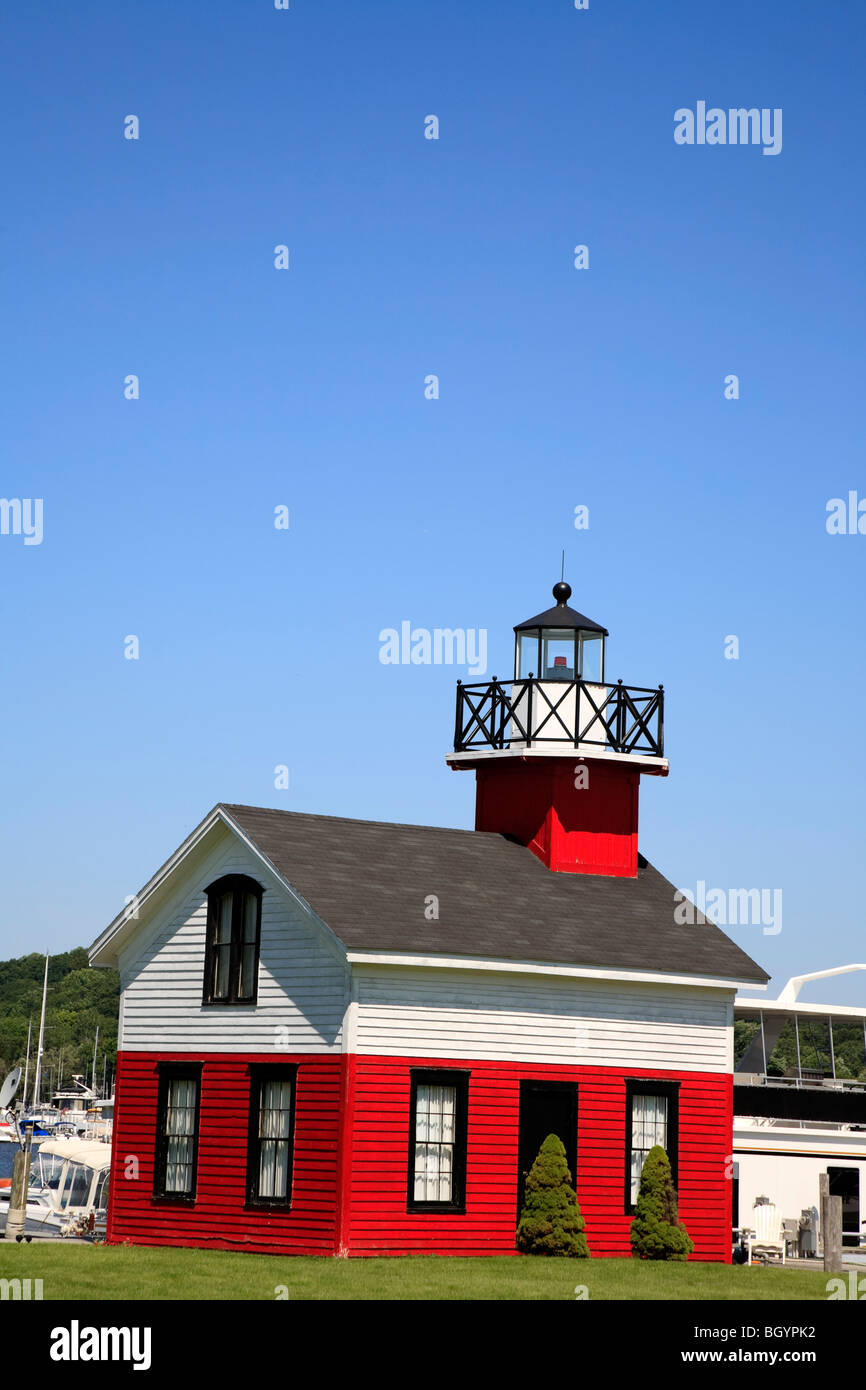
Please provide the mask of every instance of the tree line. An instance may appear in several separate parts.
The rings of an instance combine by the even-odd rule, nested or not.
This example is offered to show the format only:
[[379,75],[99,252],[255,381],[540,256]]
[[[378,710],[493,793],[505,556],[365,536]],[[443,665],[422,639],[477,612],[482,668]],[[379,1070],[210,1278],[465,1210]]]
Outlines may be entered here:
[[[50,957],[49,965],[41,1096],[47,1101],[49,1089],[70,1084],[73,1074],[80,1074],[92,1084],[94,1041],[99,1028],[95,1080],[98,1091],[104,1086],[110,1095],[116,1060],[119,999],[119,978],[116,971],[92,969],[88,964],[88,952],[82,947]],[[24,1067],[27,1051],[28,1024],[32,1022],[28,1100],[32,1091],[38,1041],[45,959],[44,955],[35,953],[0,962],[0,1079],[18,1065]]]
[[[866,1042],[862,1023],[858,1021],[845,1022],[834,1018],[832,1055],[835,1059],[835,1073],[838,1078],[866,1081]],[[830,1076],[832,1069],[829,1027],[826,1019],[802,1015],[799,1020],[800,1068]],[[794,1023],[788,1019],[767,1062],[767,1074],[771,1076],[797,1075],[797,1039]],[[749,1044],[760,1030],[760,1022],[752,1020],[737,1019],[734,1026],[734,1049],[736,1064],[742,1058]]]

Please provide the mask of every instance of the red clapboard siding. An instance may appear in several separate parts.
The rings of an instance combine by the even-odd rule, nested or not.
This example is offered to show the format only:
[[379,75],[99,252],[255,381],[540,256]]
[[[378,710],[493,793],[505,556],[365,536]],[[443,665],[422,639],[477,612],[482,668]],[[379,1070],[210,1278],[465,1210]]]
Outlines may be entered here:
[[[342,1058],[289,1054],[149,1054],[120,1052],[118,1062],[108,1238],[113,1243],[192,1246],[286,1254],[332,1254],[335,1247]],[[245,1209],[250,1063],[298,1062],[292,1201],[291,1210],[284,1215]],[[196,1201],[191,1208],[152,1200],[158,1081],[157,1062],[170,1060],[203,1062]],[[130,1156],[138,1160],[138,1179],[125,1178],[124,1174]]]
[[[624,1211],[626,1077],[679,1081],[679,1209],[696,1246],[693,1258],[726,1262],[730,1259],[730,1185],[728,1179],[732,1125],[732,1079],[731,1075],[402,1057],[287,1055],[278,1059],[298,1063],[292,1209],[283,1215],[244,1210],[250,1062],[274,1062],[274,1054],[120,1054],[118,1060],[117,1099],[108,1237],[109,1241],[238,1249],[277,1254],[357,1255],[429,1253],[475,1255],[515,1253],[520,1080],[532,1078],[578,1083],[578,1150],[576,1184],[593,1256],[628,1256],[630,1216]],[[406,1213],[411,1067],[470,1071],[466,1213]],[[191,1208],[152,1200],[159,1061],[203,1061],[197,1193]],[[138,1179],[123,1176],[130,1156],[138,1160]]]
[[[679,1081],[679,1211],[695,1243],[694,1259],[729,1262],[731,1246],[730,1187],[726,1174],[731,1149],[732,1081],[730,1075],[478,1062],[470,1060],[367,1057],[354,1058],[352,1152],[343,1201],[343,1249],[353,1255],[434,1253],[473,1255],[514,1253],[518,1156],[519,1082],[529,1078],[576,1082],[579,1086],[577,1192],[594,1256],[628,1256],[630,1216],[624,1212],[625,1078],[634,1077]],[[410,1066],[470,1070],[469,1127],[465,1214],[406,1213]]]

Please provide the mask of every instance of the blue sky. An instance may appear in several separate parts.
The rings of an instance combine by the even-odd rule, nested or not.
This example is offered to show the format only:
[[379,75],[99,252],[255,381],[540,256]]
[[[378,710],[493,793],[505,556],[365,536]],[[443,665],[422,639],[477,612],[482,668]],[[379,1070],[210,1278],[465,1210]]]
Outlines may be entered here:
[[[240,0],[93,2],[18,7],[3,20],[9,63],[1,97],[6,138],[3,242],[5,497],[44,499],[43,543],[0,535],[0,620],[4,725],[1,956],[88,943],[218,799],[374,819],[472,826],[473,779],[447,770],[457,668],[381,665],[378,633],[391,626],[487,628],[491,674],[510,675],[513,624],[547,606],[563,548],[575,605],[610,629],[608,677],[665,688],[669,778],[643,784],[641,850],[678,884],[783,889],[783,931],[730,930],[775,978],[864,957],[864,535],[827,535],[827,500],[866,488],[863,460],[863,73],[866,14],[848,4],[646,3],[414,3]],[[697,104],[783,109],[783,151],[674,144],[674,110]],[[861,1003],[866,985],[854,976],[803,996]],[[126,115],[139,116],[140,139],[123,139]],[[589,270],[572,266],[577,243],[589,246]],[[589,530],[574,530],[575,506],[589,506]],[[289,530],[273,528],[275,506],[290,508]],[[740,399],[724,399],[727,374],[739,375]],[[274,269],[276,245],[289,246],[290,269]],[[140,377],[140,399],[123,398],[128,374]],[[424,139],[426,115],[439,116],[439,140]],[[140,659],[124,659],[126,636],[139,637]],[[276,765],[289,767],[289,789],[274,789]],[[440,377],[439,400],[423,395],[429,373]],[[727,635],[739,637],[739,660],[724,659]]]

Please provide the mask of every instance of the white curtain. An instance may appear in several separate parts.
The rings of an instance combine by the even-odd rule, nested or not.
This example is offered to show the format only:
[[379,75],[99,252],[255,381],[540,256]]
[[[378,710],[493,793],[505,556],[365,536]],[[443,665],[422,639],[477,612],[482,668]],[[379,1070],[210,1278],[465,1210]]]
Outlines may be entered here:
[[636,1095],[632,1098],[631,1201],[636,1203],[643,1164],[651,1148],[657,1145],[667,1149],[667,1132],[668,1098],[664,1096]]
[[167,1153],[166,1192],[183,1193],[192,1191],[192,1162],[194,1143],[195,1114],[198,1082],[191,1079],[171,1079],[168,1088],[166,1119]]
[[418,1085],[416,1095],[415,1159],[414,1170],[414,1196],[417,1201],[451,1201],[453,1189],[453,1163],[456,1111],[456,1088],[451,1086]]
[[283,1198],[287,1195],[292,1085],[290,1080],[263,1082],[260,1092],[259,1134],[260,1146],[259,1181],[258,1194],[260,1198]]

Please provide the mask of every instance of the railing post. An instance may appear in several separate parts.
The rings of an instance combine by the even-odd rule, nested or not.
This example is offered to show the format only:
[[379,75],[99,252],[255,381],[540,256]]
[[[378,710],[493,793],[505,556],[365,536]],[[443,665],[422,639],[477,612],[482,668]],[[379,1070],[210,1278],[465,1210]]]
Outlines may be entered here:
[[531,749],[533,745],[532,740],[533,729],[532,728],[535,708],[533,696],[533,674],[531,671],[528,678],[527,693],[526,722],[526,748]]
[[664,740],[664,719],[663,715],[664,697],[664,687],[660,682],[659,689],[659,704],[658,727],[658,752],[659,756],[663,756]]
[[616,740],[616,752],[623,752],[624,730],[624,700],[623,683],[622,678],[619,678],[617,684]]
[[579,677],[575,683],[574,712],[574,748],[577,749],[579,745],[580,725],[581,695],[581,690],[584,683]]
[[457,681],[457,694],[455,720],[455,732],[454,745],[455,751],[463,751],[461,735],[462,733],[461,710],[462,700],[462,682],[459,678]]

